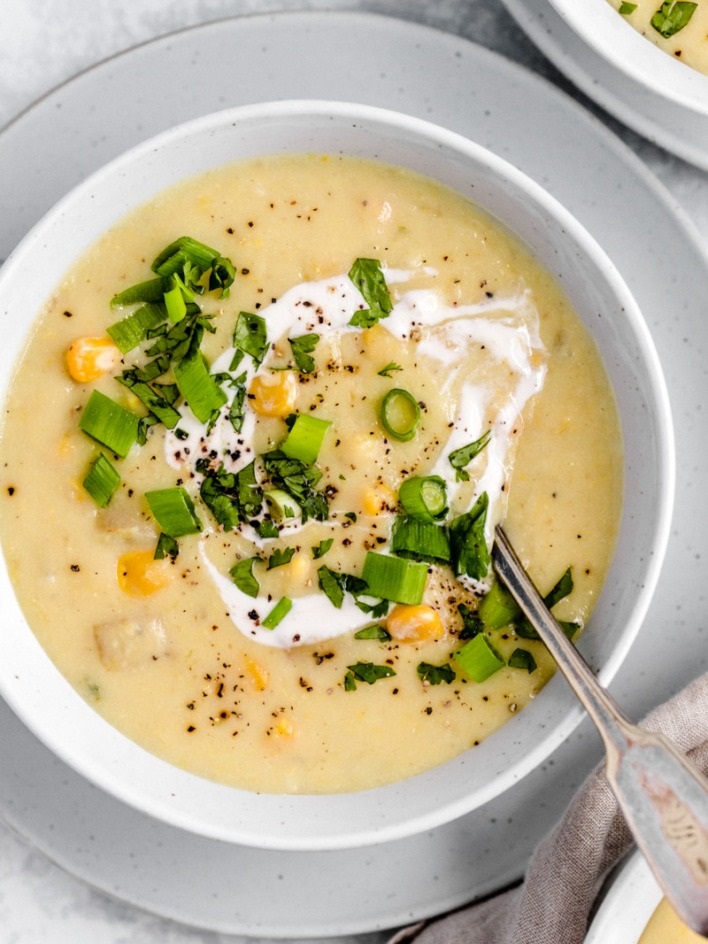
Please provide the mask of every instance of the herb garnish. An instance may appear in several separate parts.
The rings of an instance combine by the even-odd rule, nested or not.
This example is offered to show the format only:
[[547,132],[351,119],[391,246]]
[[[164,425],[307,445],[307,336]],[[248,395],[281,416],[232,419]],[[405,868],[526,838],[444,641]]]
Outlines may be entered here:
[[307,334],[301,336],[288,339],[297,368],[302,373],[311,373],[315,368],[315,361],[311,354],[319,341],[320,337],[316,334]]
[[456,481],[469,481],[469,474],[464,467],[470,463],[476,456],[480,454],[487,445],[491,437],[491,429],[489,429],[478,439],[473,442],[450,453],[448,457],[449,462],[456,470]]
[[399,365],[394,362],[389,362],[385,367],[378,371],[378,375],[383,377],[390,378],[394,372],[404,369]]
[[485,491],[479,497],[470,511],[454,519],[450,524],[449,533],[453,570],[457,576],[466,575],[475,580],[485,579],[492,559],[485,538],[485,527],[489,501],[488,495]]
[[688,0],[664,0],[660,7],[652,17],[650,22],[653,28],[665,38],[669,38],[681,30],[687,25],[694,13],[697,6],[697,2],[688,2]]
[[393,310],[393,304],[380,263],[377,259],[358,258],[351,267],[348,276],[361,293],[369,308],[356,311],[348,323],[353,326],[364,328],[372,327],[381,319],[386,317]]
[[395,676],[395,672],[390,666],[371,663],[358,662],[356,664],[348,666],[348,671],[345,676],[344,685],[346,691],[352,691],[356,690],[358,681],[372,685],[377,681],[384,678]]
[[423,683],[427,683],[433,685],[438,685],[443,681],[450,685],[455,680],[456,674],[449,663],[442,665],[436,666],[426,662],[421,662],[417,667],[417,673]]
[[229,574],[233,582],[237,587],[242,592],[252,597],[257,597],[260,589],[259,583],[253,574],[253,567],[256,562],[261,561],[259,557],[255,556],[250,558],[242,559],[230,568]]

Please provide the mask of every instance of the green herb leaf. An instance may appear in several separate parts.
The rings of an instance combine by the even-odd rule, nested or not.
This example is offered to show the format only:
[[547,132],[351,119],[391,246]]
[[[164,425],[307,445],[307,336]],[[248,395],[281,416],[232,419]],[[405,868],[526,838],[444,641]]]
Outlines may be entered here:
[[354,638],[358,640],[374,640],[382,642],[390,641],[391,637],[385,628],[381,624],[376,623],[361,629],[354,634]]
[[318,559],[324,556],[331,548],[334,540],[333,538],[321,540],[318,545],[311,547],[313,559]]
[[390,666],[371,663],[358,662],[358,663],[348,666],[348,671],[345,677],[345,690],[350,691],[356,689],[356,683],[359,681],[372,685],[381,679],[395,676],[395,672]]
[[483,492],[479,497],[470,511],[454,519],[449,526],[452,565],[456,576],[466,575],[475,580],[481,580],[486,577],[490,567],[491,559],[485,536],[485,527],[489,501],[487,492]]
[[631,14],[637,7],[637,3],[626,2],[626,0],[620,4],[618,11],[621,15],[627,16]]
[[253,565],[261,559],[257,556],[240,560],[233,566],[229,569],[229,574],[233,582],[237,587],[242,592],[252,597],[257,597],[260,589],[259,583],[253,574]]
[[278,528],[270,518],[265,518],[256,523],[256,531],[261,538],[266,539],[277,538],[280,533]]
[[677,33],[687,25],[694,13],[697,6],[697,2],[688,2],[688,0],[665,0],[653,16],[650,21],[653,28],[665,38],[669,38]]
[[360,291],[369,308],[357,311],[349,321],[350,325],[363,328],[371,327],[381,319],[386,317],[393,310],[393,304],[379,260],[364,258],[358,258],[354,263],[348,274],[349,278]]
[[336,608],[341,608],[343,603],[345,594],[344,575],[336,572],[323,565],[317,570],[319,587]]
[[231,530],[240,522],[246,522],[257,516],[262,509],[263,493],[257,482],[254,461],[235,473],[226,472],[222,463],[217,469],[213,469],[208,459],[199,459],[196,464],[196,471],[204,475],[200,490],[200,496],[224,530]]
[[289,563],[292,559],[295,553],[295,548],[289,547],[283,548],[285,549],[275,548],[268,560],[267,570],[269,570]]
[[509,667],[524,669],[530,673],[534,671],[537,667],[536,660],[531,652],[522,648],[516,648],[510,656],[508,663]]
[[399,365],[394,362],[389,362],[385,367],[378,371],[378,375],[383,377],[390,378],[394,372],[404,369]]
[[262,316],[241,311],[238,315],[233,334],[233,347],[251,356],[256,367],[260,366],[265,356],[268,346],[266,324]]
[[457,471],[456,477],[458,481],[465,481],[469,480],[469,475],[464,469],[475,457],[481,453],[488,443],[491,437],[491,429],[488,429],[480,438],[473,442],[450,453],[448,457],[450,463]]
[[154,554],[154,559],[159,560],[169,557],[173,560],[177,558],[179,551],[179,546],[177,540],[173,537],[161,531],[159,536]]
[[422,682],[434,685],[438,685],[442,682],[449,684],[455,680],[456,674],[449,663],[442,665],[436,666],[426,662],[421,662],[417,667],[417,672]]
[[317,520],[326,520],[329,512],[327,497],[322,493],[316,491],[314,487],[321,477],[321,472],[313,465],[309,465],[296,458],[289,457],[281,450],[273,450],[261,456],[264,468],[273,486],[286,492],[292,496],[300,507],[303,523],[311,517]]
[[294,359],[299,371],[303,373],[310,373],[314,371],[315,367],[315,360],[311,355],[320,339],[319,335],[313,333],[288,339]]

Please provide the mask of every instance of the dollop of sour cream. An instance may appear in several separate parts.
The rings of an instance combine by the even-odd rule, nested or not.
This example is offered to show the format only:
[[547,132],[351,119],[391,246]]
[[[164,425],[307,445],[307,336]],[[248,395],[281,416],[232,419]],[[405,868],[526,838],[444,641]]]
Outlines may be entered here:
[[[448,457],[451,452],[478,439],[491,426],[492,432],[475,485],[475,496],[488,493],[487,542],[491,545],[495,524],[500,521],[504,488],[511,471],[511,445],[520,428],[521,414],[529,400],[542,389],[546,374],[546,353],[539,334],[538,312],[527,289],[504,298],[490,297],[476,304],[448,306],[433,288],[401,290],[414,273],[390,269],[384,270],[388,286],[397,286],[392,312],[378,323],[401,342],[414,338],[419,353],[440,366],[440,394],[459,380],[468,363],[471,345],[485,350],[485,369],[480,377],[463,377],[454,415],[434,465],[425,474],[439,475],[446,483],[451,505],[461,485]],[[290,613],[274,630],[264,629],[260,624],[275,602],[262,594],[255,598],[243,592],[207,558],[205,539],[201,545],[201,558],[235,626],[245,635],[265,645],[285,648],[316,643],[360,628],[368,619],[348,593],[339,609],[316,587],[307,595],[293,597]],[[361,330],[348,324],[354,312],[368,307],[361,294],[346,274],[326,279],[299,283],[259,313],[266,321],[269,343],[313,332],[324,338]],[[229,400],[208,430],[185,405],[181,408],[180,437],[167,430],[164,455],[169,465],[199,482],[196,463],[200,458],[218,456],[227,470],[235,473],[255,459],[253,440],[258,417],[246,408],[241,431],[237,434],[227,416],[234,388],[224,387]],[[239,367],[248,388],[256,374],[270,372],[267,363],[257,367],[247,357]],[[227,371],[236,352],[230,347],[212,364],[212,373]],[[255,555],[266,543],[249,524],[241,532],[247,535]],[[283,534],[309,527],[298,521],[280,530]],[[333,519],[327,523],[333,529],[341,525]]]

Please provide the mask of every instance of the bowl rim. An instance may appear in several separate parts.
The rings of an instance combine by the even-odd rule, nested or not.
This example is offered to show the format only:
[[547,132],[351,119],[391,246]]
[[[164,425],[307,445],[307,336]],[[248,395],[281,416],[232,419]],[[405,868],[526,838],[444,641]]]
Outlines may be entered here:
[[575,33],[603,59],[619,70],[628,78],[642,85],[658,98],[683,109],[688,109],[708,118],[708,76],[676,59],[639,32],[606,0],[579,1],[575,0],[546,0]]
[[[99,186],[146,156],[190,134],[202,133],[222,124],[253,119],[328,117],[333,114],[342,120],[374,122],[404,133],[421,134],[440,148],[447,147],[489,167],[525,192],[528,197],[548,211],[607,274],[628,318],[651,379],[658,439],[661,444],[661,486],[653,532],[652,553],[647,556],[644,585],[638,589],[631,622],[623,628],[610,655],[597,674],[606,685],[624,660],[649,607],[668,542],[675,480],[675,455],[672,422],[667,390],[656,349],[635,300],[612,262],[588,231],[546,190],[503,158],[464,136],[423,119],[375,106],[320,100],[300,99],[238,106],[205,115],[180,124],[144,141],[107,163],[57,202],[21,241],[0,270],[0,294],[33,251],[35,242],[44,238],[55,220]],[[493,782],[396,824],[360,824],[357,831],[343,828],[337,814],[327,833],[290,836],[277,831],[265,836],[257,824],[242,824],[225,836],[223,823],[196,827],[191,817],[179,804],[178,790],[171,794],[176,803],[166,808],[164,796],[147,797],[136,782],[127,783],[116,770],[94,770],[98,759],[90,758],[93,770],[87,770],[85,753],[50,726],[50,730],[29,712],[25,696],[13,669],[0,660],[0,691],[20,719],[63,760],[94,783],[155,818],[202,835],[256,847],[283,850],[313,850],[342,849],[400,839],[439,826],[483,805],[536,767],[566,739],[583,718],[582,708],[572,701],[564,718],[544,740],[522,756],[513,760]],[[155,769],[168,768],[177,780],[200,780],[204,794],[218,802],[226,795],[251,793],[211,783],[172,766],[134,744],[91,709],[93,727],[102,728],[108,742],[131,744],[133,752],[143,753]],[[258,794],[260,802],[280,815],[302,816],[312,806],[313,796]],[[26,635],[35,641],[35,656],[48,662],[63,682],[66,704],[86,703],[62,677],[25,623]],[[425,778],[426,774],[359,794],[371,794],[374,803],[382,790],[395,796],[404,785]],[[347,808],[341,799],[357,794],[336,794],[327,796],[334,811]]]

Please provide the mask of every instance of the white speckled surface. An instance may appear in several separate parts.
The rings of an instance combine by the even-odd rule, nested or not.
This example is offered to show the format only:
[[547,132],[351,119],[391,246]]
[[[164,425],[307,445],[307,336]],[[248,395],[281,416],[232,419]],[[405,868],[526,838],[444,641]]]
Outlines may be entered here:
[[[124,4],[110,0],[2,0],[3,50],[0,56],[0,128],[50,90],[107,57],[176,30],[240,14],[287,10],[365,10],[428,25],[486,46],[544,76],[573,96],[577,94],[525,37],[498,0],[370,0],[366,2],[281,2],[250,0],[132,0]],[[706,335],[667,303],[665,313],[653,311],[649,323],[666,358],[665,364],[679,434],[680,492],[662,597],[626,666],[611,688],[630,715],[638,716],[706,667],[706,598],[704,574],[707,533],[704,496],[708,482],[704,447],[698,445],[708,406],[708,382],[701,347],[705,350]],[[66,944],[91,940],[92,944],[236,944],[268,940],[188,927],[103,894],[55,864],[3,822],[0,807],[0,944]],[[490,812],[481,846],[475,849],[477,830],[450,831],[450,857],[463,865],[477,855],[494,857],[495,827],[506,837],[497,815],[543,828],[559,814],[563,802],[599,755],[599,742],[586,723],[545,767],[525,792],[512,795],[505,806]],[[578,100],[616,133],[661,181],[670,194],[658,193],[656,220],[650,208],[642,213],[643,224],[659,226],[649,241],[656,256],[644,263],[659,272],[667,252],[666,240],[689,240],[685,254],[697,254],[689,224],[666,227],[666,213],[686,214],[704,240],[708,240],[708,176],[630,132],[577,95]],[[17,194],[16,214],[5,213],[1,256],[21,237],[33,214],[32,194]],[[357,891],[363,917],[359,926],[370,933],[339,937],[340,944],[379,944],[387,938],[382,918],[366,923],[367,893],[363,880]],[[74,810],[62,824],[60,808],[54,820],[38,805],[36,833],[43,833],[51,850],[52,838],[81,820]],[[689,294],[708,312],[708,285],[703,268],[695,285],[687,286],[691,274],[681,273],[680,302]],[[7,816],[26,835],[32,835],[32,796],[16,797],[21,814]],[[609,177],[598,203],[612,207],[615,182]],[[32,152],[51,154],[52,141],[38,137]],[[527,851],[534,830],[519,828],[519,846]],[[317,927],[316,873],[313,869],[312,928]],[[558,784],[556,804],[549,800],[544,777]],[[22,748],[22,738],[11,730],[5,749]],[[94,849],[97,864],[111,857],[113,848]],[[584,176],[582,166],[568,167],[569,180]],[[618,213],[627,212],[624,193],[616,192]],[[71,779],[58,780],[58,792],[75,789]],[[528,140],[529,150],[542,153],[543,141]],[[214,894],[228,895],[228,875]],[[97,835],[88,834],[80,839],[90,848]],[[77,789],[76,804],[84,803],[87,795]],[[336,931],[331,916],[323,933]],[[401,877],[394,873],[389,878],[394,887]],[[282,899],[273,906],[288,909]],[[431,842],[431,854],[441,847]],[[35,771],[46,776],[46,766]]]

